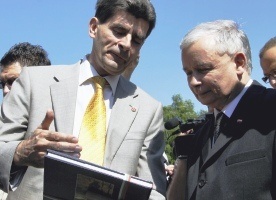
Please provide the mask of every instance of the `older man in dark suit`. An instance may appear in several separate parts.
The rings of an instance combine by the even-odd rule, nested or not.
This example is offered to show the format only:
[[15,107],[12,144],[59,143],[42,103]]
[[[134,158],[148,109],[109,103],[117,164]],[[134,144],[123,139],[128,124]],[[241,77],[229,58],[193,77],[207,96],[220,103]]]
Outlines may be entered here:
[[276,121],[274,117],[276,110],[276,91],[262,86],[250,78],[251,68],[251,57],[249,41],[245,33],[239,29],[237,24],[230,20],[219,20],[211,22],[202,23],[186,34],[181,43],[183,69],[187,76],[187,80],[190,88],[198,100],[203,104],[214,108],[214,118],[208,121],[195,135],[192,152],[188,157],[187,199],[197,199],[204,200],[217,199],[221,200],[226,199],[236,200],[245,199],[249,200],[276,199],[276,167],[275,163],[276,147],[275,135],[276,131]]

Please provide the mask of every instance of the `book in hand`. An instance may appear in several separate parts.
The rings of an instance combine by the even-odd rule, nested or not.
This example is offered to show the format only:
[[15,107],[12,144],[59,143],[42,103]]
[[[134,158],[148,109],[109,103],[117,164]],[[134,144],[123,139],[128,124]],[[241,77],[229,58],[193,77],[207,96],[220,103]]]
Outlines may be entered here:
[[149,197],[153,187],[153,183],[134,176],[119,172],[82,160],[54,150],[48,150],[44,162],[44,187],[43,194],[44,200],[57,200],[61,199],[70,200],[134,200],[147,200]]

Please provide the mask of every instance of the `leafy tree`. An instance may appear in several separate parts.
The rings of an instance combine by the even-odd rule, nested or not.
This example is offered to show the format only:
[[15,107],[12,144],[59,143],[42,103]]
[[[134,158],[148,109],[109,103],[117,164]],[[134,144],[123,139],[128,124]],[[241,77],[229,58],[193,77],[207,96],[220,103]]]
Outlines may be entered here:
[[[177,94],[172,96],[172,101],[173,101],[171,105],[165,106],[163,107],[164,117],[164,122],[166,122],[175,117],[178,117],[184,123],[185,123],[190,119],[195,119],[207,112],[202,110],[198,113],[197,114],[194,110],[194,104],[190,101],[192,100],[183,100],[183,99],[180,94]],[[169,163],[174,163],[175,159],[175,157],[173,151],[173,143],[175,136],[171,135],[176,131],[177,131],[179,127],[177,127],[171,130],[165,130],[166,144],[165,151],[168,157]]]
[[177,95],[173,95],[172,98],[173,103],[171,105],[163,107],[164,111],[164,121],[167,121],[172,118],[177,117],[178,117],[184,121],[187,121],[187,119],[195,118],[197,117],[197,113],[194,110],[194,104],[190,101],[192,100],[186,100],[184,101],[180,94],[175,94]]

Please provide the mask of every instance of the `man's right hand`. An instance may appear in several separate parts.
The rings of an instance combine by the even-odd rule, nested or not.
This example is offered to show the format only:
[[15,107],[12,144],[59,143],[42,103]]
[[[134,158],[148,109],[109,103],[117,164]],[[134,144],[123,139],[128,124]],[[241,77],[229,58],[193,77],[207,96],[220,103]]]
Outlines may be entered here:
[[78,144],[78,139],[70,134],[66,134],[52,131],[48,130],[54,118],[54,114],[52,110],[48,110],[44,119],[41,124],[34,132],[31,137],[27,139],[22,141],[17,147],[14,156],[14,164],[18,166],[31,166],[41,168],[43,168],[44,164],[44,157],[47,153],[47,149],[51,149],[59,151],[62,151],[74,156],[79,157],[80,155],[81,148]]

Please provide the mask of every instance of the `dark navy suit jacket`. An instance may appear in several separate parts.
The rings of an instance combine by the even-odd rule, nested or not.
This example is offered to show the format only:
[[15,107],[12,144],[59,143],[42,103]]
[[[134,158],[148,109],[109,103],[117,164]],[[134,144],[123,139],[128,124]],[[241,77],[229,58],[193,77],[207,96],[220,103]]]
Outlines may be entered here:
[[276,153],[276,142],[275,138],[276,126],[276,90],[265,88],[255,81],[248,89],[238,104],[230,119],[228,119],[219,136],[214,146],[211,149],[211,142],[214,119],[210,119],[197,133],[194,139],[192,154],[188,158],[188,172],[187,195],[188,199],[211,200],[222,200],[226,199],[237,200],[243,199],[254,200],[259,200],[276,199],[276,169],[275,165]]

